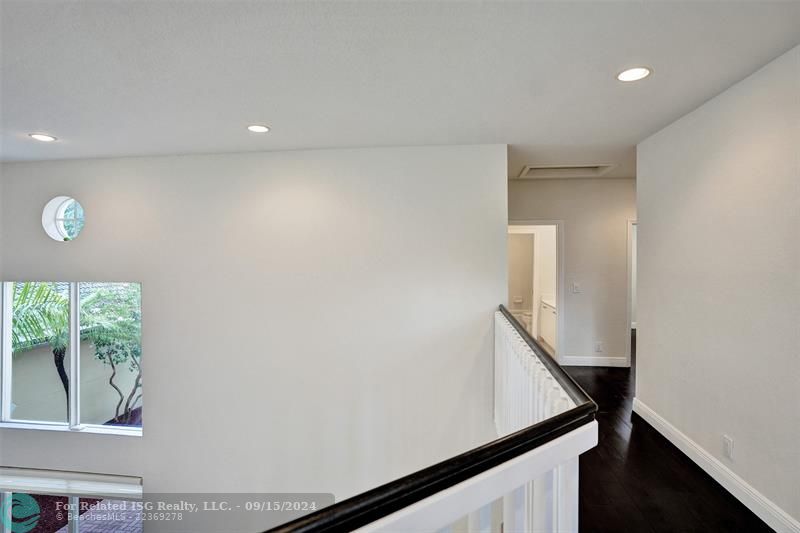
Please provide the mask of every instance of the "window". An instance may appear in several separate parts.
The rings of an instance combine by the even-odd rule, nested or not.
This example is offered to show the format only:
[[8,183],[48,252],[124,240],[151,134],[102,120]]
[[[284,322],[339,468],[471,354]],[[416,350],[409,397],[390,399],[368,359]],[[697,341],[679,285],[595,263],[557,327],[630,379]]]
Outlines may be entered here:
[[61,236],[64,240],[72,240],[79,234],[83,227],[84,223],[84,215],[82,205],[75,200],[70,198],[59,206],[56,215],[56,226]]
[[54,533],[62,532],[77,533],[111,533],[116,532],[139,533],[143,531],[142,511],[144,503],[140,500],[129,500],[79,496],[70,494],[52,494],[25,492],[13,492],[5,490],[0,493],[0,532],[5,533],[17,532]]
[[42,215],[42,224],[45,231],[51,238],[57,241],[66,242],[74,240],[80,233],[84,226],[85,222],[85,216],[83,208],[80,203],[73,198],[65,196],[58,196],[49,201],[44,207]]
[[64,423],[68,422],[68,386],[70,370],[69,345],[69,287],[52,283],[12,283],[11,288],[12,299],[11,362],[11,392],[10,419],[15,420],[25,420]]
[[140,306],[141,293],[139,284],[105,283],[80,283],[80,319],[83,341],[89,349],[81,351],[80,394],[81,419],[84,423],[107,425],[141,426],[141,317]]
[[27,427],[133,434],[142,433],[141,286],[135,283],[4,282],[2,286],[2,350],[0,356],[0,424]]

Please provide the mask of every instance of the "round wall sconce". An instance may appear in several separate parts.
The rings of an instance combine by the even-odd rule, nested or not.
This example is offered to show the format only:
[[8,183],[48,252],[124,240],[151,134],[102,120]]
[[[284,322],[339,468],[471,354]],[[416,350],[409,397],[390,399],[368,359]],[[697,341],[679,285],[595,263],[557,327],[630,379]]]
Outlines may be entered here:
[[67,242],[75,239],[80,233],[84,226],[84,211],[80,203],[73,198],[68,196],[58,196],[49,201],[44,207],[42,215],[42,224],[43,228],[49,237],[60,242]]

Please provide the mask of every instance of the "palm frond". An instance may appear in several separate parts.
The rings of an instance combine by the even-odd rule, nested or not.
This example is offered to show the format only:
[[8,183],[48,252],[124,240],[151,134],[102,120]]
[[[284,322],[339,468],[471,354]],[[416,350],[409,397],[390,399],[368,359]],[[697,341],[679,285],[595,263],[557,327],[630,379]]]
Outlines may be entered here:
[[54,348],[65,347],[67,343],[69,323],[69,300],[57,292],[50,283],[33,282],[13,283],[12,290],[13,297],[12,348],[14,352],[21,351],[43,342],[49,342]]

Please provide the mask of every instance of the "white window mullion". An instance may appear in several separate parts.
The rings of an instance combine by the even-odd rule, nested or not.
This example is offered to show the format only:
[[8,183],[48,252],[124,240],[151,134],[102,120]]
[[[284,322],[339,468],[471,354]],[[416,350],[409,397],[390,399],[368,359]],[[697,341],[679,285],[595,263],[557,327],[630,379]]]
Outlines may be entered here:
[[69,287],[69,316],[70,330],[69,353],[69,423],[70,429],[80,429],[80,396],[79,392],[80,382],[80,315],[79,288],[77,282],[70,282]]
[[69,498],[68,527],[68,533],[79,533],[79,529],[80,511],[79,507],[80,505],[80,498],[76,496],[70,496]]
[[2,491],[4,492],[0,492],[0,512],[4,513],[0,517],[0,533],[12,533],[10,524],[12,523],[12,492]]
[[0,421],[8,421],[11,417],[11,391],[12,351],[12,307],[13,295],[12,293],[13,283],[9,282],[2,282],[0,289]]

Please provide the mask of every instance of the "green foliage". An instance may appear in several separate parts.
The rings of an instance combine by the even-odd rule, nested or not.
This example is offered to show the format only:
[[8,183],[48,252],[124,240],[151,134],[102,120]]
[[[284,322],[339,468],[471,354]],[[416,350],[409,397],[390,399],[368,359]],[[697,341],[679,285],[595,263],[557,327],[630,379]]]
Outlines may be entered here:
[[[109,366],[111,370],[108,383],[118,394],[119,400],[116,406],[114,422],[120,424],[129,424],[133,410],[141,399],[141,288],[139,284],[94,284],[87,286],[81,285],[81,292],[85,289],[92,292],[80,298],[80,310],[81,340],[88,340],[93,344],[96,358]],[[64,354],[70,337],[69,299],[56,291],[54,283],[25,282],[12,284],[13,304],[12,349],[15,354],[47,342],[55,355],[54,362],[67,394],[69,390],[68,379],[64,367]],[[126,394],[115,381],[118,365],[126,364],[136,377],[134,383]]]
[[[82,337],[90,340],[94,346],[96,358],[111,367],[111,373],[108,383],[115,390],[119,397],[115,412],[114,424],[129,425],[135,407],[141,398],[141,304],[140,284],[115,284],[101,286],[81,301]],[[117,366],[127,362],[129,370],[136,375],[135,381],[126,395],[115,382]]]
[[116,284],[98,288],[81,302],[81,316],[82,336],[91,341],[95,348],[95,357],[103,362],[116,365],[127,362],[131,371],[136,371],[141,357],[141,290],[139,284]]
[[12,283],[13,304],[12,351],[16,353],[25,350],[43,342],[49,343],[54,350],[66,348],[69,337],[69,302],[67,298],[57,292],[51,283],[32,282]]

